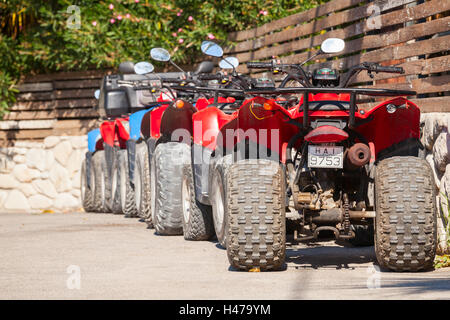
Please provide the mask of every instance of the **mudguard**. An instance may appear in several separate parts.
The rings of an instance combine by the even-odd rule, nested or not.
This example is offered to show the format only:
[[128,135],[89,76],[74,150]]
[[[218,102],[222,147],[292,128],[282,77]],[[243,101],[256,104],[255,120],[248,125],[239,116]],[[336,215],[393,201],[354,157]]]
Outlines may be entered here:
[[129,131],[130,133],[129,122],[128,117],[126,118],[119,118],[115,119],[115,141],[117,141],[120,148],[121,149],[125,149],[126,147],[126,141],[130,140],[130,136]]
[[92,153],[96,151],[97,150],[96,145],[97,147],[97,142],[102,139],[100,131],[100,129],[96,129],[89,131],[87,135],[88,143],[88,151]]
[[115,141],[115,121],[104,121],[100,126],[100,130],[101,136],[104,142],[104,145],[108,145],[112,147],[114,147]]

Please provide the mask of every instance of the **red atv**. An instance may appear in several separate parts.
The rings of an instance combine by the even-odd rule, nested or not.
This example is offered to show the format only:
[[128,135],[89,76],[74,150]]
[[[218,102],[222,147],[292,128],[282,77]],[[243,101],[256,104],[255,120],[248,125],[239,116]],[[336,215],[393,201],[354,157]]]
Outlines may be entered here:
[[[214,226],[218,240],[226,247],[230,264],[237,269],[252,269],[271,270],[283,268],[286,248],[286,223],[294,230],[294,239],[298,241],[311,241],[331,235],[335,238],[349,240],[356,244],[369,244],[374,242],[377,259],[381,266],[398,271],[415,271],[432,268],[436,246],[436,218],[431,170],[427,162],[417,156],[423,147],[419,140],[420,109],[413,103],[401,96],[413,96],[416,92],[380,89],[348,88],[351,78],[361,71],[403,73],[403,68],[381,66],[375,63],[363,63],[353,67],[341,78],[337,70],[323,68],[308,74],[300,64],[292,64],[249,62],[247,67],[271,69],[288,74],[280,87],[256,87],[245,92],[253,97],[246,100],[236,113],[226,114],[217,108],[208,108],[193,114],[194,124],[198,121],[200,129],[194,131],[194,148],[201,150],[200,163],[194,161],[193,167],[209,168],[196,171],[194,187],[188,182],[183,190],[183,201],[189,202],[193,193],[200,204],[212,206]],[[380,96],[396,96],[366,112],[357,108],[357,95]],[[341,39],[327,39],[317,54],[340,52],[346,46]],[[294,87],[286,87],[291,82],[299,83]]]

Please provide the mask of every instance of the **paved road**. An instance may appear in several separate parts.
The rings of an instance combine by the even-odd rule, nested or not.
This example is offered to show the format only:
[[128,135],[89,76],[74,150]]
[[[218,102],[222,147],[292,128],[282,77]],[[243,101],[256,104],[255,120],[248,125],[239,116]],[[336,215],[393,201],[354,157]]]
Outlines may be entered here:
[[[279,272],[257,273],[230,271],[225,251],[217,247],[216,242],[187,242],[181,237],[164,237],[156,235],[138,220],[107,214],[68,213],[64,214],[22,214],[2,213],[0,217],[0,299],[7,299],[395,299],[450,299],[450,268],[424,273],[406,273],[374,272],[374,248],[355,248],[339,246],[332,241],[313,246],[288,246],[287,270]],[[80,289],[76,289],[79,278]]]

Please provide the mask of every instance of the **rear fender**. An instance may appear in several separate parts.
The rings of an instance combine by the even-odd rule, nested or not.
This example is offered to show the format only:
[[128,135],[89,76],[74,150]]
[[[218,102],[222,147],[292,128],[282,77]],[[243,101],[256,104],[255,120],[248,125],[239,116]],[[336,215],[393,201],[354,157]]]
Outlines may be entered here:
[[186,101],[183,101],[184,103],[183,107],[179,108],[175,107],[173,103],[168,107],[166,109],[162,115],[161,119],[160,132],[161,135],[172,140],[179,141],[179,138],[188,139],[189,137],[189,143],[193,133],[193,114],[198,111],[192,104]]
[[92,153],[96,151],[97,150],[102,150],[103,149],[103,145],[101,143],[101,148],[102,149],[98,149],[100,146],[98,143],[99,140],[103,141],[101,136],[100,129],[96,129],[89,131],[87,135],[88,145],[88,151]]
[[[398,97],[384,102],[378,105],[365,113],[364,117],[372,120],[357,126],[356,131],[364,136],[369,142],[373,142],[376,156],[382,151],[392,146],[408,140],[420,140],[420,109],[412,102],[402,97]],[[387,104],[393,104],[397,106],[396,111],[392,113],[387,112]]]
[[230,115],[226,114],[217,108],[213,107],[204,109],[193,114],[192,118],[193,120],[193,136],[194,144],[200,145],[211,150],[215,150],[217,145],[217,139],[221,129],[227,124],[237,117],[237,113]]
[[115,122],[113,121],[104,121],[100,126],[100,130],[101,136],[104,142],[104,145],[108,145],[112,147],[114,147],[115,143]]
[[[285,162],[283,150],[289,141],[298,131],[299,127],[293,123],[294,120],[291,114],[285,109],[277,104],[274,100],[270,100],[260,97],[256,97],[246,101],[239,110],[235,127],[235,135],[236,139],[231,140],[229,136],[226,136],[225,148],[230,149],[230,143],[237,144],[242,143],[247,140],[252,144],[266,148],[279,155],[280,161]],[[226,134],[222,128],[222,134]]]
[[129,122],[128,118],[117,118],[115,121],[115,125],[116,141],[117,141],[120,148],[121,149],[125,149],[126,147],[126,141],[128,141],[130,137],[130,133]]

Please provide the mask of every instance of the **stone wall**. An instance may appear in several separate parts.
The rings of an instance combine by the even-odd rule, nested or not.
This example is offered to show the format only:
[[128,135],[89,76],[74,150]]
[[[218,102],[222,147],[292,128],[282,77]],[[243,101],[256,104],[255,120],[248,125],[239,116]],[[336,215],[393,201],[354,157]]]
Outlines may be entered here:
[[77,210],[81,208],[80,193],[80,173],[81,163],[87,149],[87,141],[86,136],[49,136],[42,142],[17,141],[13,147],[0,148],[0,212],[11,212],[16,211],[39,212],[46,209],[56,211]]
[[438,235],[439,239],[438,254],[450,253],[450,227],[449,223],[450,215],[449,201],[450,197],[450,123],[450,113],[428,113],[422,115],[421,120],[423,128],[422,142],[426,149],[426,159],[433,171],[433,176],[435,184],[436,194],[436,202],[439,214],[438,221]]

